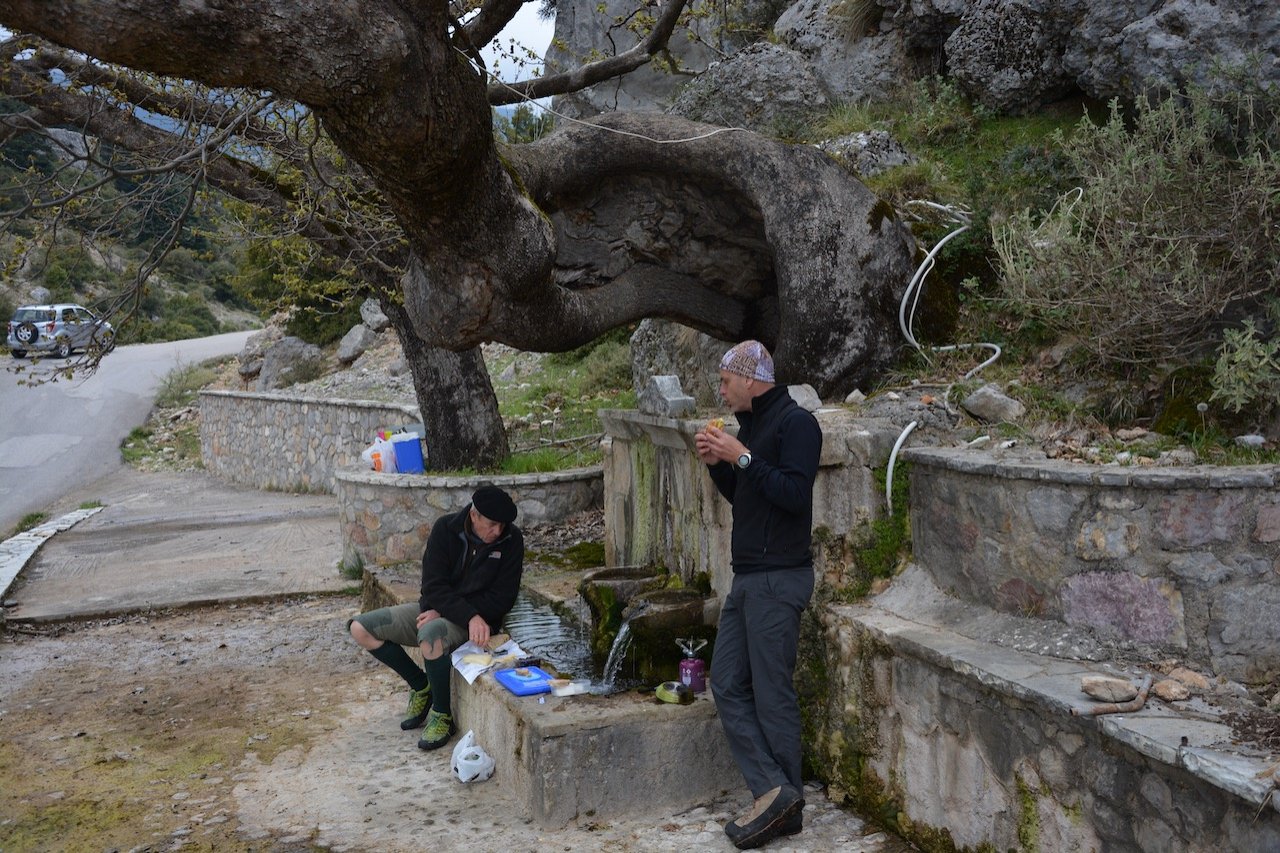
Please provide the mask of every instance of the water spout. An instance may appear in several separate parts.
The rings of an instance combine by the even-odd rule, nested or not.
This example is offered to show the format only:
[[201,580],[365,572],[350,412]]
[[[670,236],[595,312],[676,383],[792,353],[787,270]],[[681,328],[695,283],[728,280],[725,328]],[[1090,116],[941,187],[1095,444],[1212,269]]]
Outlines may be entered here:
[[612,645],[604,668],[602,681],[599,686],[601,692],[612,692],[618,673],[631,645],[631,624],[629,619],[622,623],[621,627]]

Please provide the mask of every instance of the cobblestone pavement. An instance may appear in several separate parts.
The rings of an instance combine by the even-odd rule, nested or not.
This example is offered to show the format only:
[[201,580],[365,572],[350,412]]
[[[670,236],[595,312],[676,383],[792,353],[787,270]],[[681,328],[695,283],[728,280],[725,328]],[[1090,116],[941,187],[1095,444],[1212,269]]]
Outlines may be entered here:
[[[359,605],[355,596],[338,595],[143,614],[0,633],[0,767],[7,795],[0,799],[0,850],[220,850],[298,853],[309,850],[401,852],[479,848],[512,851],[643,851],[732,850],[720,827],[750,805],[738,779],[726,779],[727,795],[677,813],[645,813],[643,779],[637,779],[635,809],[628,815],[595,814],[562,828],[547,829],[525,821],[522,807],[498,778],[465,786],[449,774],[450,749],[429,753],[416,749],[417,734],[397,728],[405,693],[401,682],[351,643],[342,626]],[[807,790],[806,828],[800,835],[769,844],[768,850],[897,853],[909,849],[828,800],[820,785]]]

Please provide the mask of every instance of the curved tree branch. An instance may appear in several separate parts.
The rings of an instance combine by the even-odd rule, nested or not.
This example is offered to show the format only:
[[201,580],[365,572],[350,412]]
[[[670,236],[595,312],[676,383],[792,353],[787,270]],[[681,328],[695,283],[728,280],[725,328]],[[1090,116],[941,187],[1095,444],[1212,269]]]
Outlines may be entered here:
[[470,44],[478,48],[488,44],[515,16],[527,0],[486,0],[476,15],[464,27],[466,37]]
[[565,73],[530,79],[510,84],[492,82],[488,88],[488,100],[493,105],[501,105],[573,92],[627,73],[644,65],[655,55],[664,49],[685,7],[687,0],[665,0],[665,7],[649,33],[633,47],[617,55],[581,66]]

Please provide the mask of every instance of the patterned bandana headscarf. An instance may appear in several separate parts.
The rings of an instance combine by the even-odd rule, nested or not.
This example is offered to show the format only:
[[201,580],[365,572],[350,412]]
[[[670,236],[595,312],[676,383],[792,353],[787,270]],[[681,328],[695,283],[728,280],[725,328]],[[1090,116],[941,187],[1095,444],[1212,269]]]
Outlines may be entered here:
[[737,344],[725,353],[720,362],[720,370],[771,384],[775,382],[775,378],[773,361],[767,349],[759,341],[749,340]]

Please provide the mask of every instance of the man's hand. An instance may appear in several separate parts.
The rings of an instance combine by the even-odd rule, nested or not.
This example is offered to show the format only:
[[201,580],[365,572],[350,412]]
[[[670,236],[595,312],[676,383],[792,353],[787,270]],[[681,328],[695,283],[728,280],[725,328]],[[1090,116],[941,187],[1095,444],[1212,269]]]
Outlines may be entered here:
[[712,425],[709,425],[695,435],[695,449],[700,460],[706,464],[713,464],[719,461],[735,462],[748,449],[737,438]]
[[486,646],[490,638],[490,629],[488,624],[481,615],[477,614],[470,618],[468,625],[469,637],[471,642],[483,648]]
[[416,622],[416,626],[419,630],[426,623],[435,619],[440,618],[439,612],[433,609],[422,612],[418,616]]

